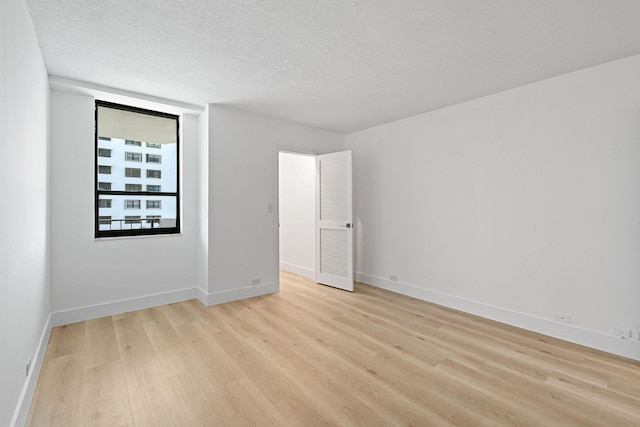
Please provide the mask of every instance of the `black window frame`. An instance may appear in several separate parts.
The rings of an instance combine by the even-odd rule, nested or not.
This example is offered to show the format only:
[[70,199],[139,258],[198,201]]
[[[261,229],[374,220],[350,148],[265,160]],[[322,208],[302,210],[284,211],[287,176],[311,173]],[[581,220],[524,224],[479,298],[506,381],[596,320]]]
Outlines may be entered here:
[[[141,236],[175,234],[181,234],[181,201],[180,190],[181,186],[180,179],[180,116],[172,114],[104,101],[96,99],[94,118],[95,133],[94,166],[94,191],[95,195],[94,220],[95,238],[102,238],[128,236]],[[175,164],[176,188],[175,192],[119,191],[98,190],[98,141],[107,139],[98,137],[98,113],[99,107],[111,108],[175,120],[176,124],[176,149]],[[131,196],[138,198],[145,195],[175,197],[175,227],[169,227],[135,228],[123,230],[100,230],[100,197],[111,196]],[[131,141],[137,143],[141,145],[142,141]],[[173,166],[165,165],[164,168]]]

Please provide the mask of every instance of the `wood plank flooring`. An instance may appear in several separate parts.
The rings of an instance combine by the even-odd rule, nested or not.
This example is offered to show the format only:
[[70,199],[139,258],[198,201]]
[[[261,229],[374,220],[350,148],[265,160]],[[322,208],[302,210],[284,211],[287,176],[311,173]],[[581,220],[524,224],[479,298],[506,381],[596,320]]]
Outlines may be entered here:
[[510,327],[359,283],[354,294],[315,284],[300,276],[283,272],[279,294],[208,307],[194,300],[53,328],[27,422],[27,426],[290,426],[309,425],[370,426],[385,425],[444,426],[449,425],[640,426],[640,363]]

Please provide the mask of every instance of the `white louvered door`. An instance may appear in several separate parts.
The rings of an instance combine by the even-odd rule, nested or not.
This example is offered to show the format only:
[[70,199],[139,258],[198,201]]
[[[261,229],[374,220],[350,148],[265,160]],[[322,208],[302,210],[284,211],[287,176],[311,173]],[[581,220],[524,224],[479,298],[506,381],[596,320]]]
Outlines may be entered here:
[[317,255],[316,280],[320,283],[349,291],[354,291],[353,268],[353,237],[351,151],[344,151],[317,156],[317,224]]

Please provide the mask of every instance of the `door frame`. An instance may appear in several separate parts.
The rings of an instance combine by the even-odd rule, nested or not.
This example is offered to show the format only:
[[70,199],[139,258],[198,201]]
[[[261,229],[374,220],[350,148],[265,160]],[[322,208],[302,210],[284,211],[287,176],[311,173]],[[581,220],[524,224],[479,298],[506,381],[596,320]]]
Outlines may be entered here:
[[[316,158],[318,154],[313,151],[309,151],[285,148],[276,147],[275,160],[276,167],[275,198],[274,204],[275,234],[277,262],[278,292],[280,288],[280,211],[280,153],[284,153],[311,157]],[[314,276],[313,280],[317,283],[317,270],[318,266],[314,264]],[[317,198],[317,181],[314,185],[315,201]],[[317,168],[314,161],[314,167],[317,176]],[[314,261],[315,259],[317,254],[314,254]],[[314,248],[316,246],[314,241]]]

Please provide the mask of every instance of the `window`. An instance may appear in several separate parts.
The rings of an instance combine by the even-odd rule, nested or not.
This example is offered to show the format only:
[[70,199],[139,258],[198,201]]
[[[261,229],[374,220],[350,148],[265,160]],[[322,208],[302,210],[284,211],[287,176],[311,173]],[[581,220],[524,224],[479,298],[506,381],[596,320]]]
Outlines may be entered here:
[[142,160],[142,153],[126,152],[125,153],[125,160],[128,161],[134,161],[141,162]]
[[137,215],[139,216],[125,216],[125,224],[131,224],[129,225],[136,224],[140,224],[141,222],[141,216]]
[[150,154],[146,154],[146,162],[149,163],[155,163],[160,164],[161,162],[161,155]]
[[141,204],[140,200],[125,200],[125,209],[140,209]]
[[155,226],[159,225],[161,216],[159,215],[147,215],[146,218],[147,223],[152,227],[155,225]]
[[112,228],[112,222],[111,220],[112,216],[108,215],[103,215],[99,216],[99,224],[100,230],[108,230]]
[[[95,196],[95,237],[106,237],[180,233],[180,225],[179,163],[179,116],[96,100],[95,105]],[[157,215],[142,216],[128,215],[146,209]],[[137,167],[131,162],[146,162],[151,169]],[[99,164],[99,160],[104,159],[106,154],[109,149],[109,165]]]
[[141,169],[139,168],[125,168],[125,177],[141,177]]
[[153,170],[149,169],[148,171],[147,169],[147,175],[146,173],[147,178],[156,178],[160,179],[161,177],[161,171],[159,170]]

